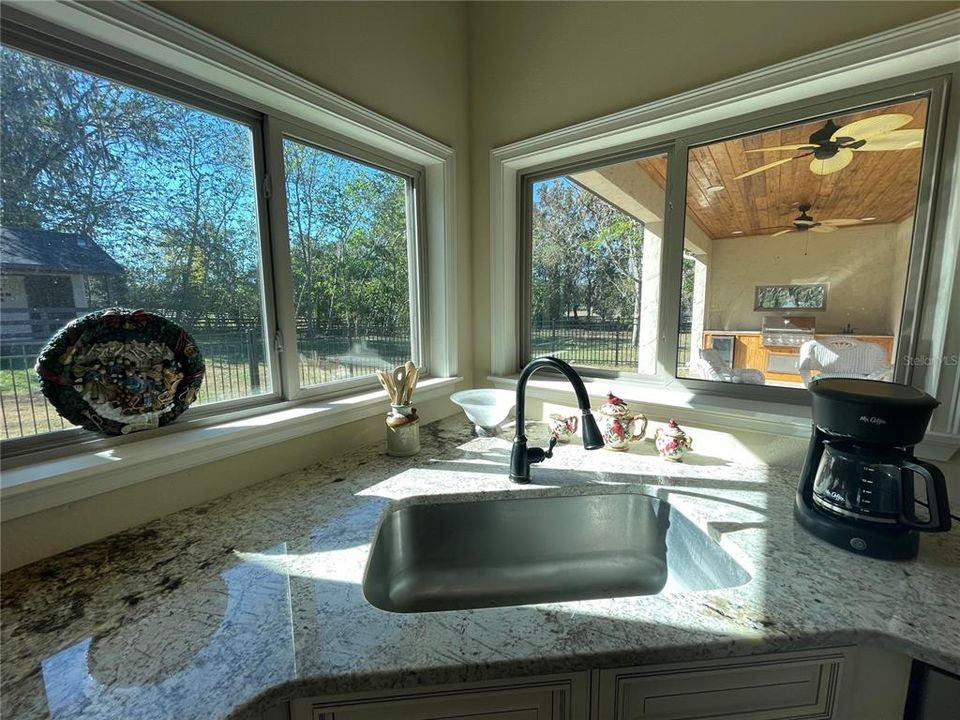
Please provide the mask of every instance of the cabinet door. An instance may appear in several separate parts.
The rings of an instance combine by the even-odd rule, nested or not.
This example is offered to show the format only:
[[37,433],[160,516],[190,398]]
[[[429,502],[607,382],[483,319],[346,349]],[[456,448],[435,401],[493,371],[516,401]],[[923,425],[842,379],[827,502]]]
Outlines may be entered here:
[[293,701],[291,705],[291,718],[295,720],[587,720],[588,674],[583,673],[568,679],[529,680],[513,683],[456,686],[385,695],[368,693],[338,698],[317,698]]
[[532,692],[490,691],[465,694],[454,694],[412,698],[395,698],[358,704],[319,705],[314,707],[311,720],[417,720],[529,720],[554,720],[554,694],[549,690]]
[[600,671],[598,720],[800,720],[828,720],[837,717],[838,690],[845,654],[839,651],[835,655],[824,651],[812,657],[806,654],[667,666]]

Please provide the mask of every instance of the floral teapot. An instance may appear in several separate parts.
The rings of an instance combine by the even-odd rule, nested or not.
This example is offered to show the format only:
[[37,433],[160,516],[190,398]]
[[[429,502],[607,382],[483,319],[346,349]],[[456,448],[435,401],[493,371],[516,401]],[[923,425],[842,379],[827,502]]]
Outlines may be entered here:
[[675,420],[671,419],[666,429],[658,428],[654,435],[655,444],[659,454],[666,460],[674,462],[682,462],[683,455],[692,450],[692,438],[679,427]]
[[634,416],[630,411],[626,402],[608,392],[606,403],[599,410],[597,419],[604,441],[606,449],[621,451],[628,449],[630,443],[644,438],[647,426],[647,418],[641,414]]

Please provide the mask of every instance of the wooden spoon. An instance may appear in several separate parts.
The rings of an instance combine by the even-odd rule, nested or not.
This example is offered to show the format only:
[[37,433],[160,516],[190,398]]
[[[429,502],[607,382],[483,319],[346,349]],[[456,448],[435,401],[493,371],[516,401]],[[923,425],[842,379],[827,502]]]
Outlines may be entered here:
[[404,386],[406,381],[407,371],[405,365],[400,365],[395,368],[392,373],[391,378],[393,385],[396,390],[396,395],[393,404],[400,405],[404,405],[403,398]]
[[391,403],[392,404],[396,404],[396,390],[393,388],[391,376],[382,370],[376,370],[376,374],[380,383],[385,390]]
[[404,394],[404,400],[403,404],[410,404],[412,401],[412,396],[418,380],[419,374],[418,369],[412,361],[408,361],[406,364],[407,375],[403,396]]

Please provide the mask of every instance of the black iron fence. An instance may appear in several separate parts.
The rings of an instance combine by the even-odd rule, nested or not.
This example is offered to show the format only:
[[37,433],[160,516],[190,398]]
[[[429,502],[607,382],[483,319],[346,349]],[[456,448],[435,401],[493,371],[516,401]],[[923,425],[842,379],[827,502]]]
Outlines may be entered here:
[[[407,332],[389,333],[382,329],[336,325],[313,332],[304,327],[298,328],[297,349],[301,385],[310,386],[372,373],[375,369],[394,367],[410,358],[410,341]],[[258,326],[216,328],[213,322],[206,322],[207,327],[192,328],[192,333],[204,356],[207,371],[198,399],[199,404],[245,398],[272,391],[271,376],[263,331]],[[581,319],[536,322],[531,338],[534,355],[553,354],[579,366],[629,371],[637,366],[637,349],[630,322],[596,322]],[[0,417],[3,438],[25,437],[60,429],[67,426],[42,395],[33,369],[37,354],[46,341],[10,338],[7,334],[0,345]],[[678,366],[683,369],[690,360],[690,327],[681,327]]]
[[[348,327],[335,326],[311,333],[304,328],[298,330],[297,346],[301,385],[315,385],[372,373],[375,369],[393,367],[410,359],[410,342],[408,333],[387,333],[382,330],[354,326]],[[264,334],[260,328],[221,329],[191,328],[191,333],[203,353],[207,372],[196,403],[203,404],[250,397],[272,391]],[[3,438],[25,437],[68,427],[42,395],[34,369],[37,355],[46,342],[5,336],[0,343],[0,420]]]
[[[622,321],[602,322],[585,319],[563,319],[557,320],[535,321],[531,336],[531,348],[534,356],[545,355],[554,355],[574,365],[626,371],[636,368],[638,360],[638,348],[634,338],[632,322]],[[685,367],[689,361],[690,347],[690,323],[685,323],[679,328],[678,367]]]

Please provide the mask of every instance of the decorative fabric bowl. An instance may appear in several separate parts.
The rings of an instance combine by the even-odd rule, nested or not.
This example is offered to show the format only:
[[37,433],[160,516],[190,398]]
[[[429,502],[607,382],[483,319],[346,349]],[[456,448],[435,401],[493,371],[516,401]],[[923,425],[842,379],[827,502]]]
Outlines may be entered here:
[[111,308],[88,314],[71,322],[54,335],[38,356],[36,367],[42,392],[62,417],[72,423],[94,431],[115,435],[162,426],[171,423],[195,401],[205,373],[204,362],[196,343],[182,327],[161,316],[141,310]]

